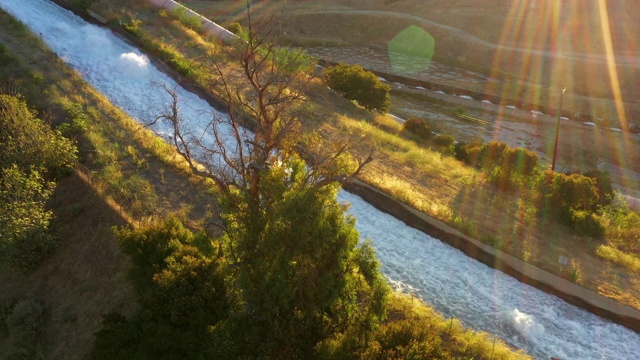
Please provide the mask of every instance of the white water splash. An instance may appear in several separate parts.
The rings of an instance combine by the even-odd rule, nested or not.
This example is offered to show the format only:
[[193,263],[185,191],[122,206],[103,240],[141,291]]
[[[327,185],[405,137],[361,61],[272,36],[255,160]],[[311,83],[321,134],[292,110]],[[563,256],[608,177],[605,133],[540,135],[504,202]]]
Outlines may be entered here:
[[131,76],[145,76],[145,74],[148,69],[149,64],[149,60],[146,56],[137,54],[138,53],[130,52],[129,53],[125,53],[120,56],[119,61],[120,65],[125,73]]

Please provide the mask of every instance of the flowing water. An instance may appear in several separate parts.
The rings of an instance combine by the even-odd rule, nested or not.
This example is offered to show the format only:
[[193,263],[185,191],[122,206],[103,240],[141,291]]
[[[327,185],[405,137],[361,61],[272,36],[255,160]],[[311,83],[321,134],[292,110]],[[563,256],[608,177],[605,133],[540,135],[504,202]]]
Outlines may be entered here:
[[[563,359],[638,359],[640,352],[640,335],[626,328],[594,315],[492,269],[435,239],[374,208],[355,195],[341,190],[339,200],[351,203],[350,213],[358,219],[356,225],[362,236],[371,239],[377,251],[382,271],[396,289],[410,293],[422,299],[447,316],[454,316],[471,328],[488,332],[543,360],[553,356]],[[49,47],[74,68],[91,84],[138,121],[148,123],[167,110],[171,100],[158,84],[165,84],[172,89],[177,84],[153,66],[148,58],[106,30],[89,24],[67,11],[46,0],[0,0],[0,7],[24,22],[35,34],[40,34]],[[189,131],[200,134],[212,116],[222,116],[196,95],[177,87],[180,96],[182,117],[189,120]],[[168,136],[169,130],[158,123],[153,129],[161,136]]]

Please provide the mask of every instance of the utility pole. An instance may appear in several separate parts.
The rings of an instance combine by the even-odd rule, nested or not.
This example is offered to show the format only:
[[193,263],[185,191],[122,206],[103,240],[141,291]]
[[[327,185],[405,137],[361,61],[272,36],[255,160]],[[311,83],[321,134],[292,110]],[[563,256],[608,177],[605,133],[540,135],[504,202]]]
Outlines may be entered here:
[[560,119],[562,112],[563,95],[564,95],[566,88],[566,87],[561,90],[559,105],[559,107],[556,116],[556,125],[555,134],[554,149],[552,161],[552,165],[551,170],[555,172],[556,161],[558,146],[559,135],[560,125]]

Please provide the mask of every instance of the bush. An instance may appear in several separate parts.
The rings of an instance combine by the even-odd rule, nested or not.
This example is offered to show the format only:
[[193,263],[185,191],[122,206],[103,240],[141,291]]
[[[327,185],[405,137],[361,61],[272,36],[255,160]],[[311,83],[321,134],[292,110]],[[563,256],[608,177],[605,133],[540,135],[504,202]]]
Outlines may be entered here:
[[433,141],[435,145],[444,148],[448,148],[455,144],[455,139],[453,136],[446,134],[438,134],[434,139]]
[[609,205],[612,201],[614,197],[614,191],[612,186],[611,179],[609,173],[597,170],[591,170],[582,174],[585,176],[595,179],[599,197],[598,204],[601,205]]
[[135,283],[141,289],[146,288],[153,284],[153,280],[154,274],[162,272],[167,266],[166,259],[168,258],[184,244],[189,244],[195,240],[194,234],[183,226],[181,222],[173,218],[168,218],[161,224],[138,229],[123,228],[115,231],[116,236],[123,252],[131,257],[134,265],[131,273]]
[[389,97],[390,87],[380,81],[376,75],[371,72],[365,70],[359,65],[354,65],[340,64],[332,68],[324,70],[324,76],[329,87],[342,93],[348,99],[357,101],[361,106],[370,111],[376,111],[382,113],[386,113],[390,107],[390,102]]
[[241,36],[244,31],[244,30],[240,23],[236,22],[232,23],[227,27],[227,29],[228,31],[236,35]]
[[531,176],[539,166],[539,159],[537,154],[525,148],[515,148],[513,149],[507,149],[503,151],[503,158],[501,162],[504,171],[511,174],[527,177]]
[[564,210],[589,210],[593,209],[598,200],[598,194],[595,180],[591,178],[578,174],[567,175],[559,173],[554,173],[550,191],[546,196],[551,206],[561,212]]
[[106,360],[130,358],[135,352],[135,347],[138,341],[136,330],[128,321],[124,316],[118,313],[110,313],[103,316],[102,327],[95,335],[95,339],[91,353],[90,358],[96,360]]
[[69,117],[67,121],[61,124],[56,128],[60,133],[66,137],[70,138],[74,138],[83,133],[87,130],[89,121],[89,117],[84,110],[81,104],[77,103],[73,103],[66,107]]
[[199,17],[190,14],[186,8],[182,6],[176,6],[170,13],[181,22],[185,26],[193,30],[198,30],[202,27],[202,23]]
[[77,150],[72,141],[64,137],[57,131],[53,130],[41,120],[36,118],[35,113],[29,110],[26,103],[19,97],[4,95],[0,95],[0,144],[4,144],[0,150],[0,167],[6,168],[16,164],[23,173],[27,173],[33,169],[41,170],[44,175],[60,175],[70,171],[75,165],[77,158]]
[[53,215],[51,211],[45,210],[44,206],[46,201],[52,193],[54,184],[45,182],[37,171],[32,171],[29,175],[22,173],[15,165],[10,168],[1,170],[0,175],[0,260],[20,270],[31,270],[47,255],[55,248],[56,243],[52,235],[47,233],[48,226]]
[[27,360],[36,359],[44,359],[43,349],[43,345],[41,337],[41,332],[44,325],[44,309],[41,304],[33,300],[24,300],[17,303],[6,318],[5,322],[8,334],[8,338],[7,345],[0,352],[0,358],[7,359],[23,359]]
[[415,136],[420,140],[428,140],[431,136],[432,133],[431,129],[425,120],[421,118],[410,118],[404,123],[403,128],[405,131]]
[[574,230],[576,234],[580,235],[584,235],[599,239],[603,237],[605,233],[605,228],[602,223],[594,214],[587,211],[581,210],[572,211],[572,216],[570,224]]

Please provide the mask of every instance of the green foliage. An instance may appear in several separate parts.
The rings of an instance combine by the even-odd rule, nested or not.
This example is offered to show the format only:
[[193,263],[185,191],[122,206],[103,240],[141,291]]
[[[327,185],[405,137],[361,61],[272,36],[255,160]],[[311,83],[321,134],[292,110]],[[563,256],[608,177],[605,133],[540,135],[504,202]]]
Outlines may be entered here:
[[588,211],[580,210],[573,210],[571,213],[572,218],[571,219],[570,224],[573,228],[576,234],[589,236],[595,238],[602,238],[605,234],[605,228],[599,218],[594,214]]
[[124,252],[132,258],[134,266],[131,272],[140,300],[140,310],[129,320],[119,314],[107,314],[103,320],[103,328],[97,333],[92,355],[93,359],[132,358],[173,359],[178,358],[200,358],[211,345],[210,329],[220,321],[228,317],[232,298],[227,292],[223,270],[207,236],[202,233],[194,234],[175,219],[167,219],[163,223],[138,229],[122,229],[115,232]]
[[73,5],[76,8],[80,10],[86,10],[96,1],[94,0],[74,0]]
[[345,329],[356,320],[374,324],[382,317],[387,289],[377,269],[377,264],[370,245],[357,246],[358,236],[352,219],[346,219],[340,206],[335,200],[336,186],[312,187],[307,186],[303,162],[295,162],[273,168],[262,176],[263,201],[269,207],[257,213],[249,209],[241,195],[226,200],[225,209],[238,209],[226,213],[225,221],[228,225],[228,240],[234,244],[235,254],[242,263],[236,270],[237,281],[245,308],[254,316],[250,317],[245,341],[261,339],[262,346],[258,351],[270,358],[294,355],[306,359],[313,353],[314,346],[333,332]]
[[612,186],[611,179],[609,173],[597,170],[593,170],[583,173],[583,175],[592,178],[596,180],[596,184],[598,191],[599,196],[598,205],[608,205],[612,202],[614,195],[614,191]]
[[567,214],[564,210],[592,210],[599,199],[595,179],[578,174],[567,175],[560,173],[554,173],[550,191],[545,195],[551,205],[552,204],[554,209],[557,209],[558,214]]
[[28,109],[27,105],[21,98],[7,95],[0,95],[0,143],[4,145],[0,151],[0,167],[6,168],[16,164],[21,171],[26,173],[33,168],[40,170],[44,174],[53,176],[63,174],[71,170],[75,164],[77,159],[76,153],[77,151],[72,141],[64,137],[57,131],[52,130],[48,125],[36,118],[34,113]]
[[129,33],[137,38],[142,38],[143,34],[141,27],[143,23],[142,20],[136,18],[132,16],[129,17],[129,18],[125,20],[122,24],[123,29]]
[[72,103],[66,109],[69,115],[69,117],[67,121],[61,124],[56,128],[60,133],[66,137],[70,138],[74,138],[83,133],[87,130],[88,125],[89,121],[89,117],[83,108],[81,104],[77,103]]
[[578,174],[567,175],[546,170],[543,175],[539,188],[541,193],[545,199],[547,211],[556,217],[560,223],[571,227],[579,234],[600,238],[604,235],[604,224],[593,213],[599,198],[595,179]]
[[493,141],[485,144],[475,142],[467,144],[457,144],[455,147],[455,155],[459,160],[483,170],[486,173],[488,182],[493,185],[502,190],[510,190],[530,184],[536,179],[539,172],[539,157],[533,152],[524,148],[510,148],[506,143],[502,142]]
[[46,201],[50,196],[53,190],[53,183],[48,183],[40,176],[39,172],[34,170],[29,174],[23,174],[15,164],[13,167],[1,169],[0,176],[0,260],[14,267],[25,271],[33,268],[56,247],[56,241],[47,231],[49,223],[53,215],[51,211],[45,210],[44,206]]
[[421,118],[410,118],[404,123],[403,128],[404,130],[418,138],[420,140],[428,140],[431,136],[432,132],[431,129],[425,120]]
[[128,320],[122,315],[118,313],[110,313],[103,316],[102,327],[95,335],[96,338],[89,358],[96,360],[106,360],[134,358],[136,346],[139,340],[134,326],[130,324]]
[[0,65],[5,66],[11,64],[14,60],[12,56],[8,53],[5,46],[3,46],[5,45],[0,43]]
[[177,6],[171,11],[171,15],[178,19],[183,25],[193,30],[198,30],[202,27],[202,22],[198,16],[190,14],[187,8],[181,6]]
[[206,326],[214,324],[228,316],[229,307],[224,280],[221,270],[217,263],[209,259],[203,257],[197,248],[188,245],[180,248],[166,259],[166,268],[153,276],[153,285],[145,292],[142,302],[153,318],[165,318],[168,322],[177,327],[196,327],[201,326],[201,331],[205,332]]
[[619,192],[614,193],[613,199],[609,205],[603,207],[601,211],[603,221],[606,225],[606,234],[607,240],[620,250],[632,254],[640,254],[640,213],[636,212],[630,210],[629,205]]
[[153,282],[154,274],[160,273],[167,268],[167,259],[184,245],[202,242],[199,238],[205,236],[204,234],[194,234],[184,227],[182,223],[174,218],[167,218],[162,224],[140,229],[132,229],[128,228],[114,229],[118,242],[125,254],[131,257],[134,265],[131,271],[132,277],[140,290],[148,288]]
[[43,346],[41,335],[42,329],[45,323],[44,310],[41,304],[33,300],[24,300],[16,303],[5,318],[5,324],[8,335],[6,346],[0,350],[0,358],[7,359],[23,359],[27,360],[38,359],[44,359]]
[[389,316],[394,319],[387,321],[376,329],[365,334],[354,332],[346,333],[323,342],[318,347],[318,358],[325,359],[357,359],[361,360],[380,359],[530,359],[522,353],[514,353],[501,341],[494,342],[485,334],[466,331],[459,322],[452,319],[444,319],[419,303],[396,295],[389,307]]
[[455,139],[453,136],[446,134],[439,134],[434,137],[433,141],[435,145],[444,148],[448,148],[455,144]]
[[244,30],[240,23],[236,22],[232,22],[227,28],[227,30],[236,35],[240,36],[243,34]]
[[371,72],[365,70],[359,65],[354,65],[340,64],[324,71],[324,75],[329,87],[340,92],[348,99],[356,101],[366,109],[370,111],[377,111],[381,113],[385,113],[389,110],[390,104],[389,95],[390,87],[380,81],[376,75]]

